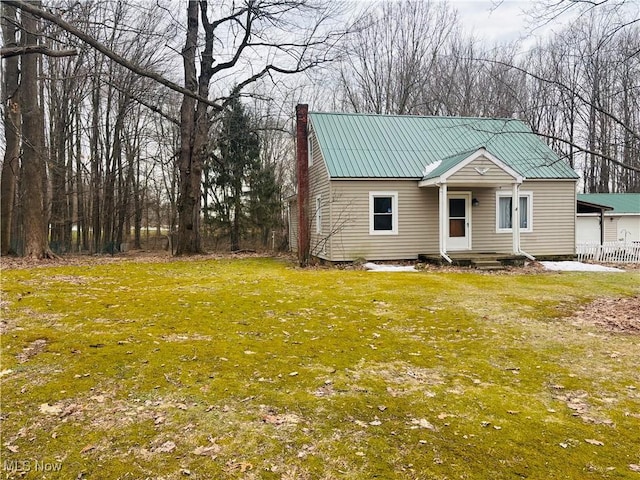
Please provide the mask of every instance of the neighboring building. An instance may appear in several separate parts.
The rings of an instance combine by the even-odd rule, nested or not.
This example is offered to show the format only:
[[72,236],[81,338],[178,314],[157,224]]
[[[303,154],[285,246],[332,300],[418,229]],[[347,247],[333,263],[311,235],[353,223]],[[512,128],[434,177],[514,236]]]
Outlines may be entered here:
[[[299,225],[307,223],[310,255],[331,261],[416,259],[421,254],[440,256],[448,261],[452,253],[468,252],[536,256],[573,256],[575,251],[576,185],[579,176],[521,121],[508,119],[308,113],[303,105],[298,107],[298,172],[299,190],[297,199],[290,202],[292,249],[299,250],[298,234],[307,235]],[[306,204],[306,212],[299,209],[298,204]]]
[[576,244],[612,242],[620,241],[625,242],[640,242],[640,193],[597,193],[593,194],[577,194]]

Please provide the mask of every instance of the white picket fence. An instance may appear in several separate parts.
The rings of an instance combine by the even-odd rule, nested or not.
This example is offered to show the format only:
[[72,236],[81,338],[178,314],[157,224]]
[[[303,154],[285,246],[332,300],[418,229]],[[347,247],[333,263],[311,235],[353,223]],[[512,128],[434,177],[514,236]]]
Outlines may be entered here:
[[576,252],[578,261],[584,261],[588,260],[593,261],[609,263],[640,263],[640,242],[606,242],[602,245],[595,243],[585,243],[576,245]]

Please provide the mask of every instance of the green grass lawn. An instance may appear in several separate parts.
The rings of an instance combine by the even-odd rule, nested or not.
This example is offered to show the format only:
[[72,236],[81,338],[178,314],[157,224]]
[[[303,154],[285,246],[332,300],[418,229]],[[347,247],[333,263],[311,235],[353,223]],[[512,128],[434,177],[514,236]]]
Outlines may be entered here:
[[598,297],[620,297],[640,294],[639,273],[600,273],[482,274],[471,272],[384,273],[331,269],[300,270],[280,259],[181,261],[164,263],[124,262],[91,266],[55,266],[2,272],[2,478],[179,479],[369,479],[555,479],[640,478],[632,467],[640,463],[640,336],[608,333],[567,319],[578,307]]

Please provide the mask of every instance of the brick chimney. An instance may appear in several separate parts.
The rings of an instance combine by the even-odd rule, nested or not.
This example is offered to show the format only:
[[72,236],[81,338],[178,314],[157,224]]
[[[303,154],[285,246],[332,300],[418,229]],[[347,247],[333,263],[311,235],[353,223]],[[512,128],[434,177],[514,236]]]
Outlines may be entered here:
[[298,258],[301,266],[307,266],[310,255],[310,225],[308,212],[309,206],[309,183],[308,160],[308,142],[307,135],[308,113],[308,104],[298,104],[296,107],[296,164],[298,189],[297,193],[298,213]]

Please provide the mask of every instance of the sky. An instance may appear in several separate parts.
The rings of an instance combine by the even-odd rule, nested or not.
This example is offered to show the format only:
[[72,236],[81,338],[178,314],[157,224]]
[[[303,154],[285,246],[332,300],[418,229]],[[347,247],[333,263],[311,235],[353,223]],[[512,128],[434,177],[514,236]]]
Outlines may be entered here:
[[562,30],[567,24],[573,20],[578,13],[578,9],[567,12],[548,24],[532,29],[531,20],[527,13],[535,10],[536,0],[450,0],[451,4],[458,10],[462,23],[480,39],[484,40],[490,45],[520,40],[521,51],[534,47],[538,40],[543,39],[556,31]]
[[491,43],[518,39],[526,28],[526,20],[523,11],[531,3],[527,1],[505,1],[492,10],[496,2],[489,0],[458,0],[450,2],[458,11],[463,24],[479,36],[486,39]]

